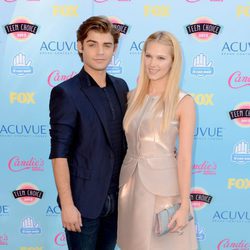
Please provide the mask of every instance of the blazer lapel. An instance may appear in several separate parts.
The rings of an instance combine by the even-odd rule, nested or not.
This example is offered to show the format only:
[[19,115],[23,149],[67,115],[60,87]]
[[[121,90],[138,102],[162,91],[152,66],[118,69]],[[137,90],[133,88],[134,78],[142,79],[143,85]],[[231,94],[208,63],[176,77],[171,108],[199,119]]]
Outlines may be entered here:
[[[88,99],[99,118],[103,127],[108,141],[111,147],[112,147],[112,145],[109,133],[107,121],[107,117],[105,109],[100,97],[101,95],[101,89],[93,87],[92,86],[90,82],[89,78],[84,71],[83,69],[80,73],[81,85],[80,89]],[[100,92],[100,96],[99,94]]]
[[119,83],[116,82],[116,80],[114,80],[109,76],[108,76],[109,78],[112,82],[116,93],[118,97],[119,102],[121,107],[122,115],[124,115],[126,110],[126,92],[125,94],[121,87]]

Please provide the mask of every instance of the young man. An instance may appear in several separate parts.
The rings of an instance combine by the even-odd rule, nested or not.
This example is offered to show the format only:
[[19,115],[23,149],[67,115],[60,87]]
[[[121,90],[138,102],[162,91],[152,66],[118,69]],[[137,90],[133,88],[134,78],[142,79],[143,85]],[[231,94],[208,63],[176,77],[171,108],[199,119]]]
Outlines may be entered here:
[[106,17],[96,16],[89,18],[81,24],[77,32],[77,44],[79,56],[85,65],[79,74],[53,88],[50,99],[51,149],[50,158],[52,162],[55,180],[59,196],[58,200],[61,210],[62,224],[65,229],[68,246],[70,250],[113,250],[116,244],[117,208],[118,185],[120,168],[126,151],[126,143],[122,127],[122,122],[126,106],[126,97],[128,90],[127,84],[124,80],[108,75],[106,69],[118,44],[119,34]]

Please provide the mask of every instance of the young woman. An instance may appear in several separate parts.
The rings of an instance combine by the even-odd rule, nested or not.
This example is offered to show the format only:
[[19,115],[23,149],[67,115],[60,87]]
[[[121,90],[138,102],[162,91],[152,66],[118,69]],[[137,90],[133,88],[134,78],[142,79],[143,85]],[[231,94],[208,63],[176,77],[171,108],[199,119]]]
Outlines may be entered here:
[[[149,36],[145,42],[141,59],[141,68],[137,88],[129,93],[128,108],[123,122],[128,145],[128,150],[121,170],[118,215],[118,244],[122,250],[192,250],[197,249],[194,220],[188,221],[189,214],[193,213],[190,201],[191,169],[192,148],[195,123],[195,109],[194,102],[191,96],[181,91],[179,85],[181,74],[182,57],[180,45],[174,36],[168,32],[155,32]],[[172,230],[168,233],[158,237],[154,232],[156,213],[179,202],[180,207],[174,215],[168,225]],[[177,136],[179,140],[178,147],[178,157],[175,152]]]

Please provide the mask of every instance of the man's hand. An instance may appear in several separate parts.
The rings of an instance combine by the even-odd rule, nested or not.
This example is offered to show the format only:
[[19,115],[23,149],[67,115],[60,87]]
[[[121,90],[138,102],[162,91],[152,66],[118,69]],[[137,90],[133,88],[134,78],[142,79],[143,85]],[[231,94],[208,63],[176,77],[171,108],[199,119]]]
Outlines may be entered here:
[[63,227],[67,229],[69,231],[77,232],[81,232],[82,222],[81,215],[77,208],[74,205],[70,206],[62,207],[62,209],[61,214]]

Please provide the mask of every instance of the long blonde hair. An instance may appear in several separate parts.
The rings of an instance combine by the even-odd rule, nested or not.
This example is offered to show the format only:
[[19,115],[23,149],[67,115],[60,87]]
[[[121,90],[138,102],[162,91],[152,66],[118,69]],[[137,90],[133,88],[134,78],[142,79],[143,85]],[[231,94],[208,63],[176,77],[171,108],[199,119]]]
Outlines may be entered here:
[[169,73],[168,79],[166,83],[164,91],[160,97],[155,108],[155,112],[156,112],[163,108],[163,120],[161,125],[161,129],[163,132],[166,131],[168,127],[171,120],[175,119],[177,103],[180,90],[179,85],[180,80],[181,76],[182,64],[182,58],[181,49],[179,43],[175,37],[171,33],[164,31],[159,31],[150,35],[146,40],[142,51],[141,60],[140,71],[137,86],[129,98],[128,104],[128,108],[124,118],[123,125],[126,132],[129,125],[132,120],[135,113],[142,105],[145,97],[148,93],[149,87],[149,79],[145,71],[145,54],[147,47],[148,43],[155,41],[166,45],[171,47],[172,57],[172,65]]

